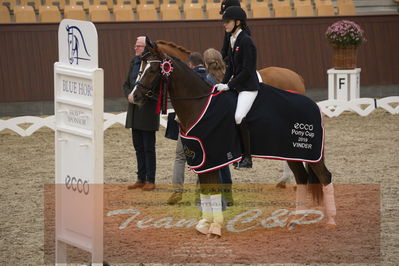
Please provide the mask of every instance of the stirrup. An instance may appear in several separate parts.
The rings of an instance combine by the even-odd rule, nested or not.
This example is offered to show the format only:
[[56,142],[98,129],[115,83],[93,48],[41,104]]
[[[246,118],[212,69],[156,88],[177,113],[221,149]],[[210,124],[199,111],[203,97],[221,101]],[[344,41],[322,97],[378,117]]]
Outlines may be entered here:
[[245,157],[239,162],[238,167],[239,168],[252,168],[252,161],[251,157]]

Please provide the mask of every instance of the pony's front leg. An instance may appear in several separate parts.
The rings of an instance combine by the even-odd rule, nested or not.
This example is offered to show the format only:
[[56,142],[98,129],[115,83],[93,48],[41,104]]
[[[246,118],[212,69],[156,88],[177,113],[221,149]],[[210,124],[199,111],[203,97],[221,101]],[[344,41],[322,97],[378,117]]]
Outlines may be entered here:
[[197,225],[196,228],[200,233],[209,235],[207,237],[216,236],[221,236],[221,230],[223,222],[222,203],[222,199],[220,186],[218,183],[218,178],[219,176],[217,171],[207,173],[199,174],[200,188],[200,198],[201,202],[202,218]]
[[297,184],[296,187],[296,192],[295,209],[296,213],[291,219],[287,225],[290,229],[298,225],[300,220],[303,215],[299,213],[305,210],[309,207],[309,203],[307,199],[307,192],[308,174],[302,162],[292,161],[287,161],[287,164],[294,175]]
[[289,167],[288,163],[286,161],[282,161],[283,168],[283,172],[282,175],[279,180],[277,185],[275,186],[278,188],[286,188],[286,184],[289,183],[293,175],[294,175],[292,171]]

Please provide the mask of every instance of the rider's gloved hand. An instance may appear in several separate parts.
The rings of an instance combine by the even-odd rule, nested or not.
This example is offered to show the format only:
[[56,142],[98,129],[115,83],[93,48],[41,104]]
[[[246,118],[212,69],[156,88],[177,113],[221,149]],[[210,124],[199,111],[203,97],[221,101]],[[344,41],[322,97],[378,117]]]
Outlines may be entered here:
[[216,86],[218,91],[225,91],[229,90],[229,88],[227,84],[220,83],[215,85]]

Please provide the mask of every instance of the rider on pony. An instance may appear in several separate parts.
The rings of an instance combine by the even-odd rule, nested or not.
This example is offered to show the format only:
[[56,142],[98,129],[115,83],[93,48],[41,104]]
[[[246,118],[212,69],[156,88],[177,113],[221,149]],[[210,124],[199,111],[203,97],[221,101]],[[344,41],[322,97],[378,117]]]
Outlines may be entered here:
[[[230,44],[230,39],[231,33],[225,32],[224,40],[223,43],[223,47],[221,51],[222,57],[226,64],[228,64],[228,52]],[[223,0],[221,4],[221,8],[219,13],[222,15],[227,8],[231,6],[236,6],[240,7],[240,1],[238,0]]]
[[246,13],[241,7],[235,6],[229,6],[223,14],[223,24],[227,33],[231,33],[230,39],[230,43],[228,51],[228,66],[222,83],[215,85],[218,91],[225,91],[230,89],[235,90],[238,94],[237,106],[235,112],[235,121],[239,129],[242,146],[243,159],[238,163],[240,168],[252,168],[252,163],[250,147],[250,134],[245,117],[250,110],[255,99],[258,93],[259,86],[259,82],[256,71],[256,48],[249,34],[249,30],[246,24]]

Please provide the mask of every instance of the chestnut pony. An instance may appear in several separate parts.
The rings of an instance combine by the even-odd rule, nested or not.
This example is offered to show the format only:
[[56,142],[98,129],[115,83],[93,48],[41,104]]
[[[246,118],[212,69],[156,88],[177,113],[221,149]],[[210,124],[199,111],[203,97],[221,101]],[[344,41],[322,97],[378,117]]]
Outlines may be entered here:
[[[162,91],[167,90],[174,108],[180,120],[180,124],[181,130],[185,131],[193,124],[200,115],[206,104],[212,86],[199,78],[197,74],[187,67],[184,62],[161,51],[156,44],[147,39],[146,47],[149,51],[144,61],[142,72],[138,79],[133,92],[134,103],[140,105],[147,101],[157,99]],[[326,167],[323,158],[319,161],[314,163],[307,163],[306,169],[302,162],[294,161],[288,161],[288,165],[293,172],[297,183],[297,198],[296,202],[304,202],[304,197],[303,193],[306,193],[307,184],[315,184],[309,187],[314,199],[319,202],[323,200],[325,206],[326,222],[328,227],[335,227],[335,207],[334,192],[331,180],[331,174]],[[219,186],[218,181],[218,171],[211,171],[204,173],[198,174],[201,193],[201,202],[203,217],[199,222],[196,227],[198,231],[209,236],[221,236],[221,229],[223,221],[223,216],[221,211],[214,211],[215,201],[221,206],[221,198],[217,195]],[[205,212],[203,201],[207,200],[208,208]],[[168,62],[167,67],[165,67],[165,62]],[[213,205],[210,210],[209,205]],[[167,83],[166,87],[163,85]]]

